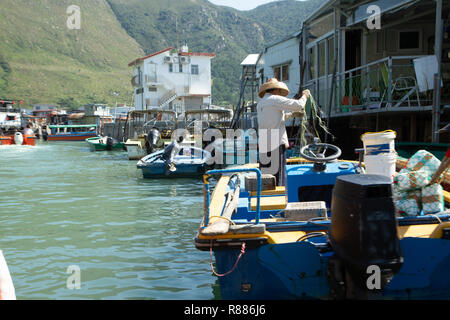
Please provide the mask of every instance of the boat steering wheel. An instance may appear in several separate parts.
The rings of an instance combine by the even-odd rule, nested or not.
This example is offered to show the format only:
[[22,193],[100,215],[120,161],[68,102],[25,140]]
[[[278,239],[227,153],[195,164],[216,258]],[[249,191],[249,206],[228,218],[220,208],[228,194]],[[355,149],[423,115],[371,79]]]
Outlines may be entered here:
[[[305,159],[311,161],[315,163],[323,163],[330,162],[337,159],[341,156],[342,152],[340,148],[334,145],[326,143],[318,143],[316,142],[305,146],[300,149],[300,156]],[[332,150],[335,152],[326,158],[325,154],[328,149]]]

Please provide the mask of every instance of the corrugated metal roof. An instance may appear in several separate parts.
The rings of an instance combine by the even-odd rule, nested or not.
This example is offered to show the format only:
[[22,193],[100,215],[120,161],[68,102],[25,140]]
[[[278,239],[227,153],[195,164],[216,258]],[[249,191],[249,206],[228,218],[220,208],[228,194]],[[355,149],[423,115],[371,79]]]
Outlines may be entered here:
[[249,66],[256,65],[259,59],[260,55],[261,54],[249,54],[241,63],[242,66]]
[[266,51],[269,48],[286,41],[292,39],[292,38],[296,38],[300,36],[302,33],[303,23],[302,21],[300,31],[298,31],[286,37],[281,40],[279,40],[266,46],[265,49]]
[[[403,6],[416,0],[328,0],[321,5],[318,9],[313,12],[304,20],[304,24],[307,24],[333,11],[335,7],[339,7],[345,11],[345,8],[351,7],[355,8],[359,6],[367,6],[373,4],[382,6],[382,12],[388,11],[399,6]],[[387,3],[391,4],[385,9]]]

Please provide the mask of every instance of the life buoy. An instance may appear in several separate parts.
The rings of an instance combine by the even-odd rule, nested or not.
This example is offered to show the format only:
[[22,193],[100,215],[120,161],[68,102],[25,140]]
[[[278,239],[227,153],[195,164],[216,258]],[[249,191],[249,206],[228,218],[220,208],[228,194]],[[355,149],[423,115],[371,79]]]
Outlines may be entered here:
[[0,300],[16,300],[15,290],[11,276],[2,251],[0,249]]

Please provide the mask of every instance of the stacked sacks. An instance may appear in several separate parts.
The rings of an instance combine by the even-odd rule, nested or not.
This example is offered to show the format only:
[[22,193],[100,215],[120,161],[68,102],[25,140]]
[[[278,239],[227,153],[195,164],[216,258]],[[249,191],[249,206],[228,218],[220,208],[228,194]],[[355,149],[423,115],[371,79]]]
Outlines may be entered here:
[[431,179],[440,165],[440,161],[433,155],[425,150],[420,150],[413,155],[408,161],[406,167],[400,171],[394,180],[393,194],[397,209],[400,214],[405,214],[409,216],[416,216],[423,210],[424,214],[436,213],[444,210],[443,187],[439,184],[430,184]]
[[444,206],[443,187],[439,184],[432,184],[422,188],[422,205],[424,214],[434,213],[444,211]]

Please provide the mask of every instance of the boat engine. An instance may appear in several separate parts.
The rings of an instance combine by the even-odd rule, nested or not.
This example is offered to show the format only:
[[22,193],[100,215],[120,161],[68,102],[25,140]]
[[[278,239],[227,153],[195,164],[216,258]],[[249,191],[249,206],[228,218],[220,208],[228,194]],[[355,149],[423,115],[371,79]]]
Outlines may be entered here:
[[23,133],[17,132],[14,135],[14,143],[17,145],[22,145],[24,141],[24,138],[22,134]]
[[337,178],[333,192],[331,209],[330,242],[335,255],[330,259],[328,267],[328,276],[331,290],[330,294],[332,298],[363,299],[379,295],[402,265],[403,259],[397,228],[396,212],[392,195],[392,187],[390,179],[384,176],[363,174],[341,176]]
[[49,130],[50,131],[48,127],[46,126],[45,125],[42,129],[42,137],[44,141],[47,141],[48,139],[48,135],[50,134]]
[[154,152],[152,151],[156,148],[161,136],[161,135],[158,129],[154,128],[150,130],[146,136],[145,140],[145,145],[147,154],[150,154]]
[[108,136],[106,139],[106,149],[107,151],[111,151],[113,147],[114,143],[114,139],[113,138]]

